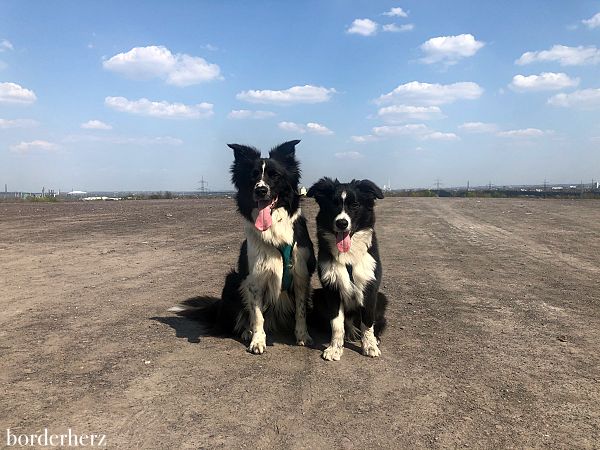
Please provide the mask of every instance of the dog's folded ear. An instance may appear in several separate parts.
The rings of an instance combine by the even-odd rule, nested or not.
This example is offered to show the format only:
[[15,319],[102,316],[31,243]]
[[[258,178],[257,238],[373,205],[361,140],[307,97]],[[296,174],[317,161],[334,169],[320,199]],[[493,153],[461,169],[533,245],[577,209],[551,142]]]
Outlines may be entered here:
[[249,161],[254,160],[260,158],[260,152],[256,149],[252,147],[244,145],[234,144],[227,144],[229,148],[233,149],[234,155],[236,161]]
[[382,191],[376,184],[369,180],[359,180],[355,182],[355,185],[358,190],[367,195],[372,197],[373,199],[377,198],[378,199],[383,199],[384,195]]
[[330,196],[334,195],[335,187],[334,181],[327,177],[322,178],[310,187],[306,195],[309,197],[315,198],[317,201],[321,198]]

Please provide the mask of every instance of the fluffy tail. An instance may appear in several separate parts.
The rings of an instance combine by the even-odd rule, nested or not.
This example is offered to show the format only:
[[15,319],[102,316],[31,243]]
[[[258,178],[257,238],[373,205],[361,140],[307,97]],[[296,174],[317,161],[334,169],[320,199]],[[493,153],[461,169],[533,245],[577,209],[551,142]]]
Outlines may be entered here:
[[241,281],[240,275],[235,271],[231,271],[226,277],[221,299],[215,297],[201,296],[190,298],[168,310],[180,316],[199,321],[211,331],[226,334],[236,333],[243,328],[243,324],[247,319],[241,296],[239,289]]

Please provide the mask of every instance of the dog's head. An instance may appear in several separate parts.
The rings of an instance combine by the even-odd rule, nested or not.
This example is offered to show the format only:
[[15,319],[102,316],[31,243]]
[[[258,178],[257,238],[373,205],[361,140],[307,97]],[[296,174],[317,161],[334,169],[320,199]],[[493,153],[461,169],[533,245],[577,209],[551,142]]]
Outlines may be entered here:
[[298,186],[300,175],[299,164],[295,157],[295,146],[301,141],[293,140],[282,144],[272,149],[269,154],[269,158],[261,158],[261,154],[256,148],[237,144],[227,144],[234,152],[234,162],[231,167],[232,181],[237,190],[236,198],[239,210],[245,218],[254,223],[258,230],[263,231],[269,229],[272,224],[271,213],[272,209],[284,207],[290,216],[298,209],[299,203]]
[[320,230],[335,234],[337,248],[341,252],[346,252],[350,250],[351,238],[354,233],[364,229],[373,228],[375,221],[374,208],[375,200],[384,198],[382,190],[370,180],[353,180],[349,183],[341,183],[336,179],[322,178],[309,189],[307,196],[315,198],[319,206],[319,212],[317,216],[317,225]]

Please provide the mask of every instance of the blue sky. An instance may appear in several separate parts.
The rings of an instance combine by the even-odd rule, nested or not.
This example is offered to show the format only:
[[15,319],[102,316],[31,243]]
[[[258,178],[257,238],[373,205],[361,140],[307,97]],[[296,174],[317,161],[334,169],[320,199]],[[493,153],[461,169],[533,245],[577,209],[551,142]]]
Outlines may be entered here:
[[227,1],[213,2],[167,1],[64,1],[42,2],[5,0],[0,3],[0,179],[11,190],[40,191],[42,187],[66,190],[195,190],[202,176],[213,190],[231,189],[228,171],[233,156],[226,143],[247,143],[265,151],[286,139],[303,139],[297,148],[306,186],[325,174],[343,179],[370,178],[382,186],[390,180],[393,187],[430,187],[438,177],[446,186],[488,184],[580,182],[600,178],[600,1],[533,0],[521,2],[477,1]]

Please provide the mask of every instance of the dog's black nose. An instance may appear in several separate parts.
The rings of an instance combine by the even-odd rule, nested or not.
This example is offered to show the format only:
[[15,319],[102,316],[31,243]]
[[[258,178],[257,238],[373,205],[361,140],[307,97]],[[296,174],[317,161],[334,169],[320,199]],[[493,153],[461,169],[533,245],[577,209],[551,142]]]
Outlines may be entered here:
[[344,229],[345,231],[348,226],[348,221],[345,219],[340,219],[336,220],[335,224],[338,229],[343,231]]
[[265,186],[257,186],[254,191],[257,197],[262,198],[262,197],[266,197],[268,193],[268,188]]

